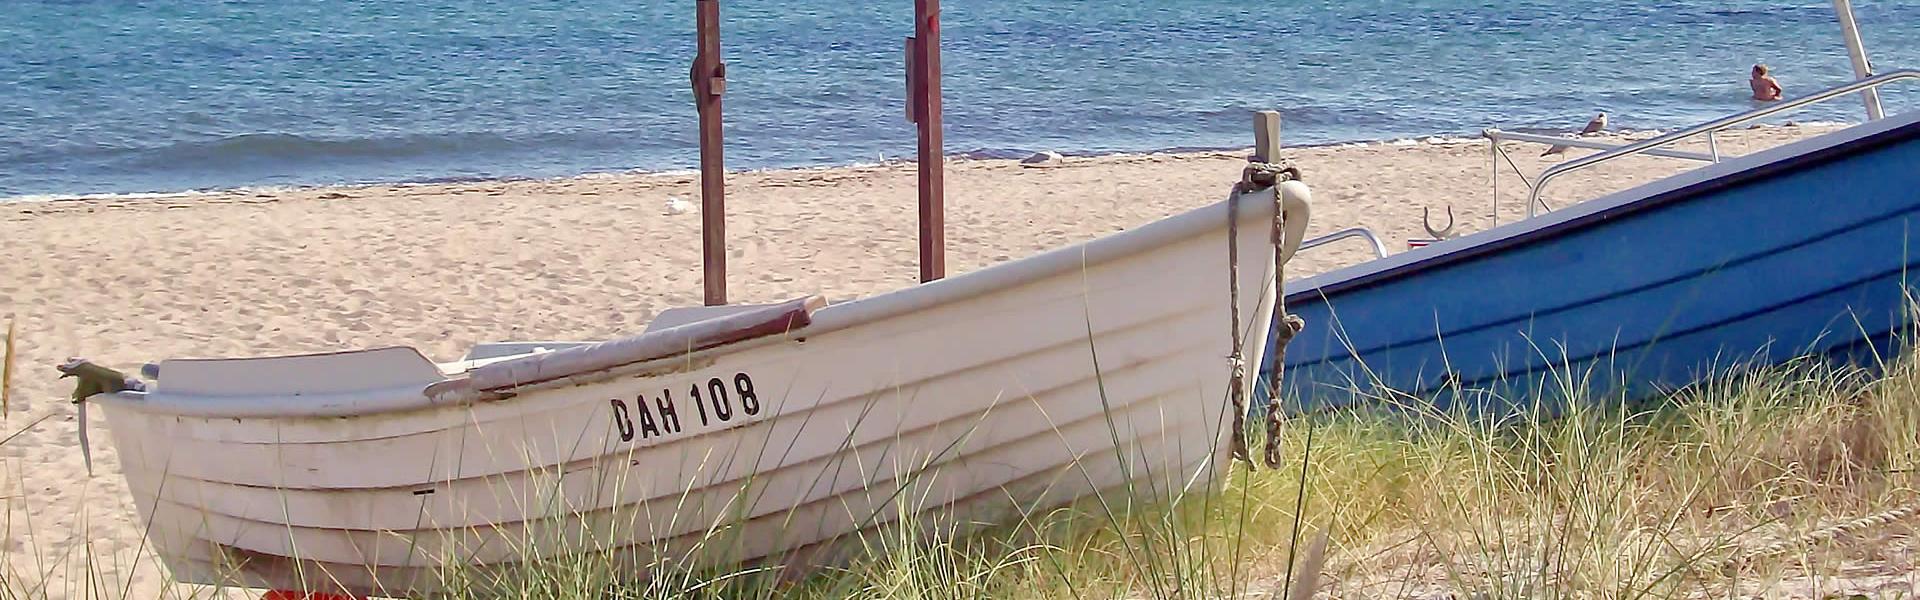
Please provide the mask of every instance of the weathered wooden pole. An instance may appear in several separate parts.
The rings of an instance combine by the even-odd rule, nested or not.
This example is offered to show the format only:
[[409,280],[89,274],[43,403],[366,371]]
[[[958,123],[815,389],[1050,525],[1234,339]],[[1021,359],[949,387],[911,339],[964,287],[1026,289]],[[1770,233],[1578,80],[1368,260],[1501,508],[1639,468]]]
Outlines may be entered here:
[[1278,159],[1280,155],[1281,141],[1280,133],[1281,117],[1279,111],[1259,111],[1254,114],[1255,144],[1253,148],[1252,162],[1270,163]]
[[915,36],[908,40],[908,87],[909,119],[918,125],[917,171],[918,175],[920,278],[925,283],[945,276],[944,246],[944,161],[941,92],[941,68],[939,44],[939,0],[915,0]]
[[[1848,50],[1856,79],[1865,79],[1872,76],[1871,67],[1864,48],[1851,6],[1851,0],[1833,0],[1834,6]],[[1878,120],[1884,116],[1877,90],[1872,87],[1861,91],[1866,107],[1868,120]]]
[[697,14],[697,53],[691,69],[691,80],[699,116],[699,141],[702,203],[703,275],[706,305],[726,305],[726,249],[724,204],[725,166],[723,153],[722,96],[725,90],[725,66],[721,59],[719,40],[719,0],[696,0]]

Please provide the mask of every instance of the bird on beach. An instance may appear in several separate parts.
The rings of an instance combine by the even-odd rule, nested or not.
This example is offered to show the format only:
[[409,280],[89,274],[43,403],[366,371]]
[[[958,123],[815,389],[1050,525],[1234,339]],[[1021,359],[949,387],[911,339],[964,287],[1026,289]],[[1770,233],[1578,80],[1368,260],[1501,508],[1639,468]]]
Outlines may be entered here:
[[[1606,128],[1608,122],[1606,113],[1600,112],[1588,122],[1580,134],[1585,135],[1601,132]],[[1565,152],[1570,147],[1563,145],[1556,145],[1543,152],[1542,157],[1547,156],[1560,154]]]

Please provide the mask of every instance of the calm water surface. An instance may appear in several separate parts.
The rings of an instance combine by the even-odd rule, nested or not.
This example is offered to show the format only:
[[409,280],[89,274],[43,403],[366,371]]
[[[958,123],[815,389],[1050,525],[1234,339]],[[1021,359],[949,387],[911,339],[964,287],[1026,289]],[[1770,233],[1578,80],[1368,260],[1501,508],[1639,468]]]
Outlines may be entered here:
[[[0,196],[142,192],[245,186],[552,176],[602,171],[692,168],[697,152],[687,70],[694,44],[692,0],[392,0],[386,1],[0,0]],[[1246,145],[1248,110],[1281,108],[1289,144],[1474,132],[1493,125],[1512,130],[1578,128],[1595,109],[1612,113],[1616,128],[1672,127],[1746,109],[1745,71],[1755,62],[1771,63],[1791,95],[1847,81],[1852,76],[1829,1],[1372,0],[1252,3],[1221,0],[945,0],[948,150],[991,156],[1045,149],[1097,152]],[[764,167],[858,162],[911,155],[915,135],[903,117],[902,38],[911,32],[911,1],[791,0],[723,3],[731,166]],[[1920,1],[1858,0],[1855,8],[1877,67],[1920,66]],[[1845,102],[1797,119],[1856,119],[1858,102]],[[1890,110],[1916,106],[1920,95],[1911,85],[1887,96]]]

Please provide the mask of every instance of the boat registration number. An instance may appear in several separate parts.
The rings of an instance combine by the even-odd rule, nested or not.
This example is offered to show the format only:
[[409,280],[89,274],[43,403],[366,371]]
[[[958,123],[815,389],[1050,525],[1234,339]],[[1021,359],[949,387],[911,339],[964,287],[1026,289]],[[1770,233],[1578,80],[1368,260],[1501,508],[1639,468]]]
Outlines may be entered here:
[[757,394],[752,376],[740,371],[730,377],[712,377],[703,382],[695,380],[681,395],[672,388],[663,389],[657,394],[641,393],[630,399],[615,398],[610,401],[613,422],[623,443],[681,433],[696,423],[704,428],[758,415],[762,409],[761,399]]

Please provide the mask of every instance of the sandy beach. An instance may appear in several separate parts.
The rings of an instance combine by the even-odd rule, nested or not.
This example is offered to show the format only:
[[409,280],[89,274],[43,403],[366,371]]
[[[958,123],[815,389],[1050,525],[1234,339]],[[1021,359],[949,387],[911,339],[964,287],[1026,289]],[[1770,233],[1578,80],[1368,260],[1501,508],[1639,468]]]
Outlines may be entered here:
[[[136,590],[158,590],[165,575],[140,549],[140,526],[97,412],[91,424],[94,476],[88,477],[76,436],[76,411],[51,366],[72,355],[128,370],[161,358],[283,354],[410,344],[436,360],[455,360],[473,343],[519,339],[588,340],[638,332],[661,310],[701,302],[699,192],[692,174],[621,174],[546,180],[237,191],[169,197],[0,203],[0,322],[17,321],[16,371],[3,436],[27,428],[0,448],[0,497],[6,498],[4,554],[11,586],[45,588],[53,598],[91,596],[78,577],[88,562]],[[817,292],[837,301],[909,286],[916,279],[914,164],[745,172],[729,177],[730,295],[737,302],[776,301]],[[1245,151],[1071,158],[1055,165],[1025,166],[1013,161],[954,161],[948,167],[947,217],[950,271],[966,272],[1143,224],[1222,199],[1244,164]],[[1347,227],[1370,227],[1397,253],[1422,232],[1421,208],[1453,209],[1461,233],[1486,229],[1491,218],[1490,155],[1485,141],[1428,139],[1292,149],[1291,154],[1315,192],[1313,235]],[[1547,196],[1556,207],[1699,166],[1672,159],[1633,158],[1559,179]],[[1721,152],[1741,155],[1831,129],[1788,126],[1727,132],[1718,140]],[[1320,272],[1369,259],[1363,245],[1350,239],[1305,255],[1289,268],[1291,277]],[[1524,186],[1503,164],[1499,201],[1502,223],[1523,217]],[[1540,158],[1541,146],[1514,144],[1508,148],[1529,177],[1561,158]],[[669,210],[675,198],[693,210]]]

